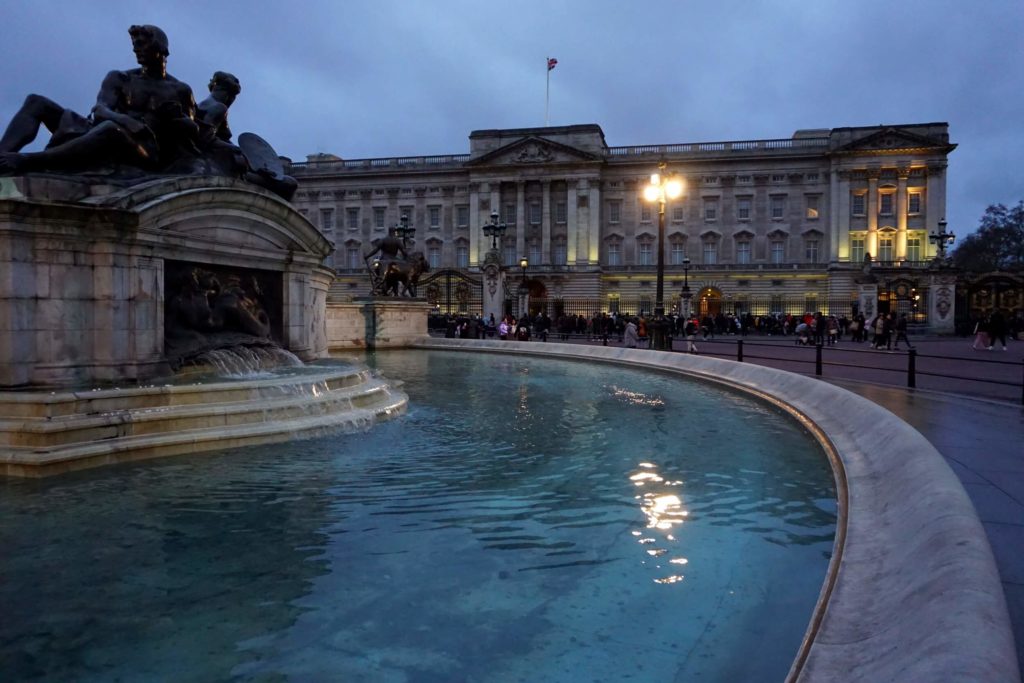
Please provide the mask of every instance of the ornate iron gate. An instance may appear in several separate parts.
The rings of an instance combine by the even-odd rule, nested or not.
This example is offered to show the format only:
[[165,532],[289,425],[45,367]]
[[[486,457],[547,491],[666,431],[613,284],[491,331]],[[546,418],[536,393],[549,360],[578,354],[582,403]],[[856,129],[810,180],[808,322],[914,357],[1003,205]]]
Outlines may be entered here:
[[463,271],[455,269],[441,269],[420,280],[420,291],[434,308],[433,313],[444,315],[470,315],[474,314],[483,316],[483,277],[473,277]]

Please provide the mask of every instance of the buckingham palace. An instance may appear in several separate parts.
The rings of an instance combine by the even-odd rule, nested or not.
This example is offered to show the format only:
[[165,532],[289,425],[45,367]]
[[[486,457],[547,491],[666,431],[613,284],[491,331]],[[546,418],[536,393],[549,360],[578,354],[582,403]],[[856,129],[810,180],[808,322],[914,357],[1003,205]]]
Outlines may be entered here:
[[[946,122],[798,130],[790,138],[609,147],[600,125],[590,125],[473,131],[469,136],[469,153],[389,158],[351,159],[320,153],[288,167],[300,185],[294,203],[336,246],[329,265],[337,271],[334,296],[368,294],[365,257],[393,227],[404,224],[415,231],[407,249],[422,252],[434,273],[456,271],[474,283],[492,247],[508,281],[528,291],[530,303],[607,310],[649,311],[657,277],[659,218],[663,220],[665,308],[680,306],[684,286],[695,307],[759,314],[821,310],[836,313],[900,310],[925,323],[934,314],[938,290],[953,280],[941,276],[945,208],[947,156],[953,149]],[[683,183],[683,195],[660,206],[645,200],[644,189],[660,167]],[[462,312],[475,312],[471,297],[460,297]],[[942,315],[945,319],[953,295],[944,292]],[[506,226],[499,236],[484,230],[498,223]],[[444,298],[437,286],[429,289],[428,298]]]

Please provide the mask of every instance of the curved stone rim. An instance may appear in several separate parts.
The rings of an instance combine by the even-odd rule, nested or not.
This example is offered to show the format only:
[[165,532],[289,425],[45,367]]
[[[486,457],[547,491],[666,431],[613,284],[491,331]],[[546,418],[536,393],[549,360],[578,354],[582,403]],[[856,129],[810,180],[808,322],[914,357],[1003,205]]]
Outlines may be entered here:
[[732,387],[779,406],[809,427],[832,462],[840,511],[832,560],[799,652],[786,679],[800,683],[940,680],[1012,683],[1021,681],[1016,652],[1002,585],[984,529],[964,489],[938,451],[921,434],[887,410],[838,386],[794,373],[732,361],[669,352],[550,343],[424,338],[415,341],[413,348],[534,355],[616,363],[679,374]]

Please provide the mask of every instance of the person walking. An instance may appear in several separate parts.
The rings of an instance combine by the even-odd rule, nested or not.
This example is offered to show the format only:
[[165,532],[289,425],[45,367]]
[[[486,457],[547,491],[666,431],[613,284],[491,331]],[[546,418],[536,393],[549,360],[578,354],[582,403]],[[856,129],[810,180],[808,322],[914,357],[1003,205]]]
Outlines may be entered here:
[[988,322],[987,318],[981,318],[976,324],[973,332],[975,336],[972,346],[973,349],[977,350],[980,348],[990,348],[988,329]]
[[624,330],[623,337],[624,345],[628,348],[637,348],[638,344],[638,330],[632,319],[629,319],[626,323]]
[[987,349],[992,350],[997,340],[999,340],[1003,351],[1007,351],[1006,337],[1007,327],[1005,319],[999,310],[995,310],[989,317],[988,329],[989,339]]
[[894,345],[898,351],[900,341],[902,340],[908,349],[915,348],[910,343],[907,335],[908,329],[907,313],[901,313],[895,325],[896,335]]

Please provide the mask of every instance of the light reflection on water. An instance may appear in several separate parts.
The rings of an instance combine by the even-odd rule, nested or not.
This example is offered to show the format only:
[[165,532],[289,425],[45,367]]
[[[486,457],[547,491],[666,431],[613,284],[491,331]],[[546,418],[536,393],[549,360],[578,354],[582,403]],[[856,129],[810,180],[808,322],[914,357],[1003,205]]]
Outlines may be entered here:
[[371,681],[782,680],[802,636],[825,571],[834,531],[834,491],[825,459],[806,434],[765,406],[706,387],[628,369],[506,357],[404,352],[379,355],[376,363],[386,376],[401,377],[412,401],[408,416],[361,434],[99,470],[39,482],[11,481],[0,484],[0,655],[7,680],[326,680]]

